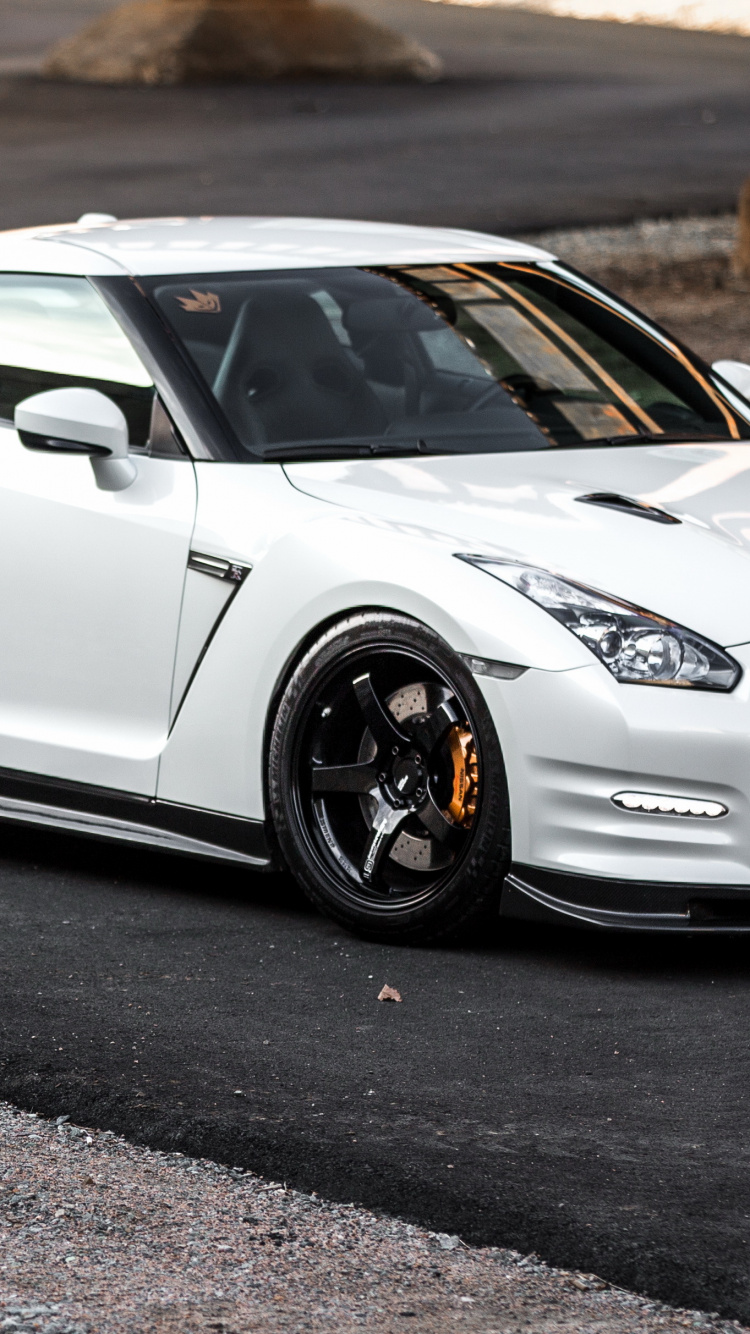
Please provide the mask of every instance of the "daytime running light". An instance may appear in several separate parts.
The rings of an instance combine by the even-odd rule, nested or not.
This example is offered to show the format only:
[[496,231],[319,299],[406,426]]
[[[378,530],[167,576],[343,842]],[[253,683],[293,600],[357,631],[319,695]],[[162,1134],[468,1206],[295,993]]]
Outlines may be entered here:
[[651,793],[620,792],[612,795],[611,800],[616,806],[629,811],[715,819],[728,814],[728,808],[717,801],[660,795]]

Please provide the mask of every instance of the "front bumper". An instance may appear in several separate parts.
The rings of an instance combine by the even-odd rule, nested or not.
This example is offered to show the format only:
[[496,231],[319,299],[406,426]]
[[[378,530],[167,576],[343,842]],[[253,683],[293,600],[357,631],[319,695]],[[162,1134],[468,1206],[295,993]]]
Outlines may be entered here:
[[581,927],[664,932],[719,933],[750,932],[750,884],[742,886],[689,885],[613,880],[543,870],[514,863],[504,883],[500,909],[500,916],[535,922],[563,924]]
[[[522,894],[541,909],[546,895],[562,904],[571,903],[577,915],[582,906],[593,924],[617,924],[605,914],[646,912],[681,930],[691,917],[686,904],[720,888],[727,901],[750,893],[750,646],[730,650],[744,668],[742,679],[730,694],[620,684],[599,664],[559,672],[531,669],[515,681],[477,677],[494,721],[506,763],[510,798],[513,861],[530,893],[513,886],[511,896]],[[728,813],[714,819],[623,808],[612,799],[623,791],[721,803]],[[580,898],[574,887],[580,877],[600,886],[594,899]],[[571,878],[568,886],[539,880],[537,871]]]

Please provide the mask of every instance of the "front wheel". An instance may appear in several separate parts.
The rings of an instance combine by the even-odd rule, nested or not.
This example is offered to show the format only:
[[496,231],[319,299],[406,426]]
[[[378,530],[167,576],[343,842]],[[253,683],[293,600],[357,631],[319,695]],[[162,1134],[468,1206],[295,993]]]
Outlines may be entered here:
[[352,931],[376,939],[417,943],[449,935],[497,906],[510,855],[509,808],[505,772],[498,739],[484,699],[467,667],[440,637],[426,627],[398,614],[362,611],[329,628],[305,654],[286,687],[273,728],[269,765],[270,808],[280,846],[292,872],[318,908]]

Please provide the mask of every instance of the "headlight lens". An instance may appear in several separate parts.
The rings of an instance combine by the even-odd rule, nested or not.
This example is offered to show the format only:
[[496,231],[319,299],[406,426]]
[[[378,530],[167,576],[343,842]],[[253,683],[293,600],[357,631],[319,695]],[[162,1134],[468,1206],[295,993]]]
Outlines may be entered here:
[[541,569],[497,558],[462,554],[458,558],[467,561],[513,587],[545,609],[581,640],[620,682],[673,686],[728,691],[734,687],[742,673],[739,665],[721,648],[697,634],[651,613]]

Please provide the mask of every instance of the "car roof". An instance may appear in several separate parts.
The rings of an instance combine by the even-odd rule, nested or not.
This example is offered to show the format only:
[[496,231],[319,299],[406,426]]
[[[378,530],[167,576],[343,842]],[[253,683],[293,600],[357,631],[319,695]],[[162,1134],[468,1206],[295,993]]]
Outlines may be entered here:
[[287,217],[176,217],[68,224],[0,233],[0,270],[101,276],[124,273],[139,275],[214,273],[237,271],[500,260],[548,260],[554,256],[531,245],[478,232],[361,221]]

